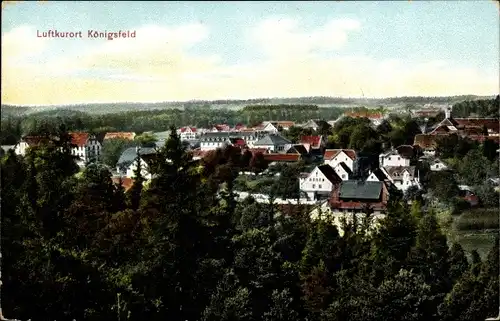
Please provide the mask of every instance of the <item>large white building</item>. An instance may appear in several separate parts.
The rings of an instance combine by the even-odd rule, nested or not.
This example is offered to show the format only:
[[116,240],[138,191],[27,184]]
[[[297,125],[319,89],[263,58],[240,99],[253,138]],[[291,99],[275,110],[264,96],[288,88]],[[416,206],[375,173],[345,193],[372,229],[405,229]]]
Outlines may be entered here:
[[254,143],[266,135],[266,133],[250,131],[244,132],[235,132],[208,132],[203,134],[200,138],[200,150],[203,151],[214,150],[218,148],[224,148],[224,147],[232,144],[234,140],[243,140],[249,148],[254,148]]
[[198,137],[198,131],[196,127],[195,127],[186,126],[179,129],[178,132],[180,139],[180,140],[185,141],[196,140]]
[[77,156],[77,160],[76,161],[79,166],[85,166],[88,162],[95,161],[99,160],[101,153],[101,144],[98,140],[96,136],[88,133],[82,132],[72,132],[68,134],[71,136],[71,143],[73,146],[72,151],[72,155]]

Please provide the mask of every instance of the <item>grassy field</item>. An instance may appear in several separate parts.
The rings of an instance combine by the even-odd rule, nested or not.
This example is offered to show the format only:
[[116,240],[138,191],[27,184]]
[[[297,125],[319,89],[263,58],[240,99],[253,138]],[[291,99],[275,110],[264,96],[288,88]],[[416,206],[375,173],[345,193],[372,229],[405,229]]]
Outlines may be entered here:
[[465,211],[458,216],[453,216],[453,219],[447,234],[450,241],[457,242],[461,244],[465,251],[469,253],[473,250],[477,250],[480,255],[484,258],[492,247],[494,243],[495,236],[499,235],[499,224],[500,210],[495,208],[484,209],[480,208]]
[[454,226],[456,230],[463,231],[478,230],[499,229],[499,209],[495,208],[491,208],[485,209],[480,208],[478,209],[468,210],[464,212],[454,220]]

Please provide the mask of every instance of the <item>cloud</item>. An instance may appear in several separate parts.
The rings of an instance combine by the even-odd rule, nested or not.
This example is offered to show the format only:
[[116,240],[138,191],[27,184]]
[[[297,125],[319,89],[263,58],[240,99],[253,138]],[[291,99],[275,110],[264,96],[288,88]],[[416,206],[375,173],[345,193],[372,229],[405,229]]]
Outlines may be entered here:
[[10,64],[14,64],[26,58],[38,55],[46,49],[47,45],[46,39],[36,37],[36,29],[30,26],[20,26],[2,35],[1,48],[2,46],[2,61]]
[[[368,56],[349,56],[342,51],[352,32],[361,32],[361,25],[357,20],[343,19],[333,20],[308,31],[301,28],[300,21],[284,17],[275,17],[261,21],[248,32],[248,38],[242,37],[249,45],[265,53],[264,59],[244,61],[232,65],[226,64],[217,54],[193,55],[190,50],[210,39],[210,31],[207,25],[199,24],[169,27],[151,25],[138,28],[136,38],[88,41],[92,46],[86,49],[83,45],[76,55],[65,53],[50,61],[53,51],[45,40],[37,40],[35,28],[27,26],[14,29],[2,36],[2,99],[4,103],[25,104],[59,104],[89,102],[155,101],[235,98],[318,96],[331,96],[358,97],[363,94],[368,97],[427,95],[431,96],[465,94],[489,95],[498,91],[499,84],[498,75],[483,73],[473,68],[455,65],[449,61],[429,61],[419,63],[405,59],[378,60]],[[336,55],[324,54],[334,50]],[[4,59],[7,55],[8,59],[4,69]]]
[[300,21],[285,17],[272,17],[261,22],[253,31],[250,35],[250,39],[258,46],[269,56],[273,58],[300,57],[309,54],[315,50],[327,50],[338,49],[347,43],[348,32],[359,29],[362,25],[357,20],[347,19],[339,19],[333,20],[322,26],[317,28],[310,32],[300,30],[299,25]]
[[96,48],[84,56],[82,63],[85,68],[109,68],[145,76],[160,75],[171,77],[194,70],[202,71],[217,61],[217,57],[197,57],[191,56],[186,53],[188,49],[208,38],[209,34],[208,28],[201,24],[192,24],[173,28],[169,28],[151,25],[136,29],[136,38],[121,38],[110,41],[106,41],[103,45]]

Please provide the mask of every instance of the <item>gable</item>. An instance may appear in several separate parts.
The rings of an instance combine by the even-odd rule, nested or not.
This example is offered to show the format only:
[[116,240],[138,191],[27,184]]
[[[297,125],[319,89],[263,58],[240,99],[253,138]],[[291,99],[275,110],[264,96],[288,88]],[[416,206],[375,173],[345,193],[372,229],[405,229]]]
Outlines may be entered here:
[[271,123],[269,123],[265,125],[264,130],[276,130],[277,132],[277,128]]

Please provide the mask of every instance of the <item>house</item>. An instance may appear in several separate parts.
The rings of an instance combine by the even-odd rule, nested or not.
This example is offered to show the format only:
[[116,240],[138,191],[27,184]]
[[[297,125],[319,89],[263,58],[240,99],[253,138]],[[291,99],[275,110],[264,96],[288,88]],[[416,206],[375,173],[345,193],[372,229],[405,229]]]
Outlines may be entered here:
[[213,150],[234,144],[241,147],[243,140],[245,145],[253,149],[253,144],[265,136],[265,133],[260,132],[248,131],[241,131],[239,132],[208,132],[203,134],[200,138],[200,146],[201,150]]
[[320,135],[316,135],[312,136],[301,136],[299,140],[299,144],[301,144],[305,147],[308,152],[313,153],[318,153],[322,154],[322,151],[325,145],[325,141],[324,141],[322,136]]
[[300,125],[300,127],[305,128],[312,129],[313,131],[317,131],[320,127],[321,126],[317,123],[318,122],[314,120],[310,120],[305,123]]
[[294,145],[292,142],[285,138],[279,135],[275,134],[269,134],[262,138],[256,142],[253,143],[253,146],[259,148],[266,148],[271,152],[278,152],[285,153],[290,147]]
[[341,162],[335,166],[334,169],[334,170],[340,178],[344,181],[346,181],[353,178],[353,173],[351,169],[347,166],[345,162]]
[[408,156],[410,155],[405,154],[401,154],[396,150],[392,150],[388,152],[380,154],[379,157],[379,165],[380,167],[391,166],[397,167],[398,166],[410,166],[410,162],[411,160]]
[[377,216],[385,213],[389,196],[387,185],[383,182],[348,180],[350,181],[344,181],[335,187],[329,200],[329,203],[332,213],[356,214],[364,213],[368,210]]
[[442,161],[438,158],[435,158],[429,162],[430,170],[433,171],[439,171],[448,170],[448,166]]
[[19,155],[24,156],[29,148],[37,146],[45,142],[45,143],[50,141],[50,138],[41,136],[25,136],[15,145],[14,150],[16,155]]
[[180,139],[180,140],[185,141],[196,140],[198,137],[197,127],[186,126],[179,129],[178,132]]
[[382,169],[378,168],[376,168],[376,169],[370,172],[368,177],[366,180],[366,181],[383,182],[387,181],[388,179],[387,175],[385,173]]
[[382,113],[374,111],[350,111],[352,112],[347,112],[343,114],[343,117],[360,118],[368,118],[370,121],[373,127],[375,127],[381,124],[384,118],[384,116]]
[[[135,172],[139,163],[140,163],[141,167],[141,172],[142,176],[146,179],[151,179],[150,166],[151,162],[151,158],[148,158],[148,155],[155,155],[157,151],[155,148],[145,147],[140,148],[138,147],[130,147],[123,152],[120,157],[118,161],[116,169],[120,176],[131,178],[135,177]],[[139,159],[137,158],[139,154]]]
[[104,136],[103,140],[114,139],[120,139],[129,140],[133,141],[135,139],[136,133],[132,132],[107,132]]
[[409,188],[413,186],[418,187],[416,188],[421,188],[419,180],[418,173],[416,173],[415,166],[384,166],[386,167],[381,167],[381,169],[387,177],[390,182],[398,189],[404,192]]
[[285,130],[285,131],[290,129],[291,127],[295,126],[295,122],[291,121],[274,121],[276,122],[271,122],[276,128]]
[[278,133],[279,131],[278,126],[276,123],[276,122],[265,121],[258,125],[259,126],[254,127],[254,130],[258,131],[262,131],[268,133]]
[[324,155],[324,163],[329,165],[334,168],[343,161],[353,173],[356,172],[357,162],[357,156],[355,151],[351,149],[326,149]]
[[330,165],[319,165],[306,177],[299,178],[299,187],[300,191],[306,193],[308,198],[312,200],[323,199],[328,197],[328,196],[336,185],[340,184],[342,180],[333,169]]
[[101,153],[101,148],[102,146],[98,139],[96,135],[92,135],[88,133],[84,132],[72,132],[68,133],[71,137],[71,143],[73,146],[71,154],[78,157],[77,162],[78,166],[83,166],[89,162],[99,160]]
[[468,137],[477,140],[484,140],[484,136],[489,136],[498,137],[500,132],[500,123],[498,119],[494,118],[453,118],[451,114],[452,112],[452,107],[447,107],[445,110],[445,118],[437,125],[433,129],[429,134],[450,134],[455,133],[463,137]]

